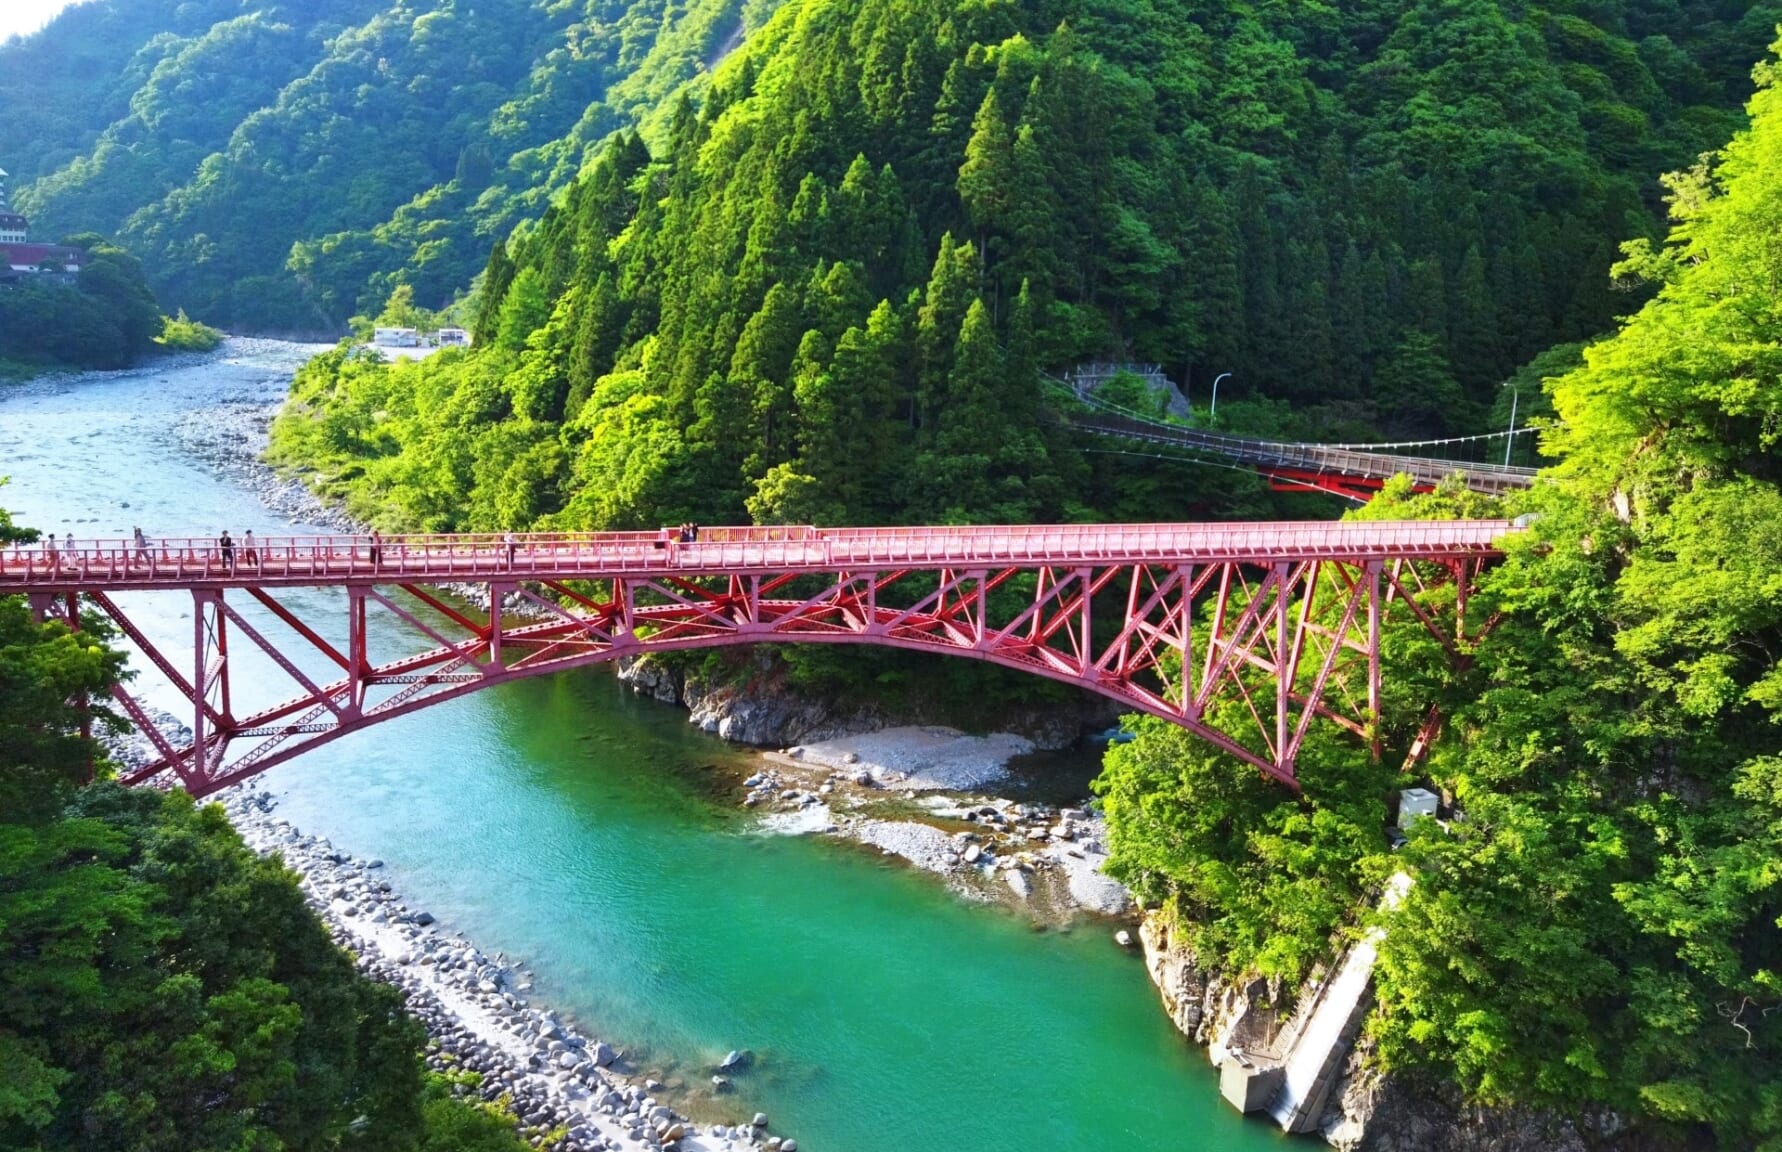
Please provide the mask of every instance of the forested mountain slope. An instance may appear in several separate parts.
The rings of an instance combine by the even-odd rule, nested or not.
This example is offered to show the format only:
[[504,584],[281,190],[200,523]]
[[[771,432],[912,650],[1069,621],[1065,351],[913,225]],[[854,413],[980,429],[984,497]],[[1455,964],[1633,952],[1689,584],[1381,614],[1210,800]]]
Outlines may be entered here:
[[[1469,618],[1493,623],[1457,665],[1411,635],[1387,636],[1393,713],[1439,701],[1448,728],[1421,771],[1445,799],[1444,822],[1418,821],[1402,851],[1385,851],[1381,797],[1404,780],[1394,764],[1370,765],[1352,744],[1315,746],[1304,799],[1238,777],[1223,758],[1162,721],[1133,721],[1138,739],[1112,753],[1102,781],[1117,871],[1181,916],[1203,959],[1291,982],[1387,874],[1406,871],[1416,882],[1384,923],[1372,1033],[1387,1067],[1432,1073],[1488,1104],[1540,1104],[1594,1126],[1605,1147],[1646,1149],[1782,1150],[1782,587],[1782,89],[1772,56],[1747,131],[1714,160],[1671,179],[1673,229],[1667,245],[1631,244],[1620,273],[1657,281],[1659,294],[1550,387],[1564,426],[1547,435],[1561,463],[1507,510],[1535,516],[1467,606]],[[1448,516],[1486,510],[1466,496],[1409,497],[1402,491],[1368,506],[1369,517]]]
[[493,244],[575,176],[586,149],[701,69],[705,53],[735,30],[738,0],[603,2],[596,0],[289,0],[262,5],[216,0],[170,5],[153,0],[97,0],[71,9],[38,36],[0,46],[0,160],[17,179],[33,179],[15,197],[41,235],[94,231],[117,236],[143,257],[162,299],[215,322],[256,329],[334,329],[401,278],[427,304],[439,307],[470,282]]
[[1554,342],[1592,335],[1638,299],[1612,293],[1607,273],[1617,241],[1658,232],[1656,174],[1724,141],[1778,10],[1756,5],[1686,9],[1640,0],[1563,11],[1478,0],[1247,7],[1193,0],[801,0],[788,6],[718,73],[702,106],[683,105],[654,153],[634,138],[616,143],[557,211],[492,265],[476,352],[409,371],[324,362],[298,391],[327,421],[284,425],[285,458],[345,472],[365,511],[393,522],[494,527],[647,525],[678,520],[1023,518],[1181,512],[1185,506],[1137,499],[1103,459],[1086,464],[1044,418],[1035,371],[1126,354],[1200,381],[1229,370],[1233,387],[1408,434],[1467,430],[1509,371]]

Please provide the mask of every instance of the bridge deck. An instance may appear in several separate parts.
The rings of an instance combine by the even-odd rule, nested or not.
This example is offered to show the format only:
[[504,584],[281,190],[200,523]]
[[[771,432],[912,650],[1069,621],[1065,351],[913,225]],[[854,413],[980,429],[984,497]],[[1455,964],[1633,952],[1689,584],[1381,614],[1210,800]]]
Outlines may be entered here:
[[1435,458],[1397,455],[1310,444],[1287,443],[1220,434],[1112,414],[1099,413],[1072,418],[1078,427],[1100,434],[1209,452],[1264,468],[1289,469],[1298,472],[1380,482],[1404,472],[1420,487],[1431,487],[1456,473],[1463,475],[1468,488],[1491,495],[1530,487],[1537,473],[1530,468],[1451,461]]
[[697,543],[682,543],[659,532],[516,534],[510,542],[495,534],[388,536],[374,543],[368,535],[278,536],[257,539],[252,550],[237,540],[229,563],[214,538],[154,538],[141,549],[128,540],[86,540],[0,548],[0,591],[179,589],[470,580],[626,578],[675,573],[686,576],[774,572],[870,571],[902,568],[1063,567],[1153,563],[1263,563],[1300,560],[1449,559],[1497,555],[1496,539],[1517,529],[1510,520],[1475,521],[1279,522],[893,528],[731,527],[701,529]]

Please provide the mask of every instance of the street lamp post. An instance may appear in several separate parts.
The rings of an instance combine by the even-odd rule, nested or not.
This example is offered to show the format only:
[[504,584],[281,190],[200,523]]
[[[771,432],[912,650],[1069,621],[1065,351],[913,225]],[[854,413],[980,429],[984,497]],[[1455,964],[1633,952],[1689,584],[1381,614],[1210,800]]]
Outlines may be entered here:
[[1507,383],[1512,389],[1512,406],[1509,424],[1509,431],[1506,437],[1506,448],[1504,462],[1505,467],[1510,465],[1516,427],[1517,405],[1519,398],[1519,389],[1513,381]]
[[1233,374],[1229,372],[1225,372],[1218,375],[1213,382],[1211,392],[1211,401],[1209,409],[1209,423],[1213,420],[1216,415],[1217,389],[1220,381]]

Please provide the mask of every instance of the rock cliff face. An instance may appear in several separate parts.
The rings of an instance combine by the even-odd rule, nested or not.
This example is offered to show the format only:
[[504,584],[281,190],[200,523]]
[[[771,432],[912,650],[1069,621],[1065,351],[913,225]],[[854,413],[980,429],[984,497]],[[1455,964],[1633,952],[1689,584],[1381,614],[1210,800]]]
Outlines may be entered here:
[[[619,677],[642,695],[688,708],[690,722],[729,741],[762,746],[804,744],[896,725],[940,722],[942,718],[919,707],[894,714],[874,705],[846,704],[796,691],[785,683],[783,667],[769,649],[752,652],[745,670],[721,683],[707,683],[696,673],[687,673],[649,657],[619,662]],[[1071,746],[1087,730],[1111,726],[1119,716],[1118,707],[1089,698],[1077,707],[1013,710],[995,717],[997,727],[1027,737],[1038,749],[1055,750]]]
[[1249,1053],[1270,1052],[1281,1028],[1281,1014],[1270,1005],[1267,984],[1259,979],[1242,985],[1202,965],[1197,956],[1176,936],[1170,919],[1157,911],[1148,912],[1139,929],[1148,971],[1162,998],[1164,1009],[1180,1031],[1196,1043],[1206,1047],[1210,1063],[1219,1067],[1234,1049]]
[[1345,1076],[1325,1114],[1322,1131],[1328,1143],[1342,1152],[1633,1152],[1654,1146],[1637,1138],[1617,1115],[1606,1110],[1575,1117],[1529,1108],[1489,1108],[1467,1105],[1451,1085],[1436,1083],[1420,1076],[1403,1074],[1384,1075],[1367,1065],[1370,1053],[1365,1042],[1352,1052]]
[[[1371,1046],[1364,1040],[1353,1049],[1321,1120],[1320,1130],[1328,1144],[1342,1152],[1635,1152],[1646,1147],[1617,1115],[1606,1111],[1577,1117],[1527,1108],[1485,1108],[1466,1104],[1454,1088],[1414,1075],[1384,1074],[1370,1064]],[[1170,918],[1154,910],[1146,915],[1139,933],[1148,970],[1171,1020],[1189,1040],[1206,1047],[1210,1061],[1217,1067],[1235,1050],[1254,1055],[1283,1056],[1278,1050],[1292,1039],[1284,1016],[1270,1004],[1267,987],[1262,981],[1241,984],[1203,964],[1173,930]]]

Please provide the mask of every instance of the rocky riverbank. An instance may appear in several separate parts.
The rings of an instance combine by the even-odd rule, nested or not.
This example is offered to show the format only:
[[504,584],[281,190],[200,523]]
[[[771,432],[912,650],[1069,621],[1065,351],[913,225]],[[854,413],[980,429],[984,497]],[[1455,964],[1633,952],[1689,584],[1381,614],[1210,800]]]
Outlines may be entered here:
[[[1315,1130],[1337,1152],[1633,1152],[1645,1146],[1617,1115],[1603,1110],[1576,1116],[1523,1107],[1495,1108],[1467,1103],[1453,1087],[1413,1073],[1385,1072],[1374,1062],[1371,1044],[1364,1038],[1350,1047],[1316,1121]],[[1204,1050],[1215,1068],[1235,1057],[1244,1061],[1282,1059],[1291,1049],[1304,1022],[1294,1012],[1315,1000],[1328,969],[1316,968],[1292,1004],[1283,1004],[1264,980],[1242,980],[1204,965],[1167,914],[1154,910],[1146,914],[1139,933],[1146,965],[1166,1012],[1181,1033]]]
[[[698,671],[650,657],[622,660],[618,666],[620,678],[640,694],[687,709],[691,724],[729,741],[763,747],[784,747],[858,735],[890,727],[941,722],[938,713],[918,705],[895,712],[872,702],[844,702],[812,695],[787,683],[786,667],[766,645],[746,655],[736,657],[728,675],[719,680],[708,680]],[[1027,742],[1030,750],[1056,751],[1074,746],[1086,732],[1104,730],[1117,722],[1122,710],[1113,701],[1085,694],[1066,705],[1019,707],[1002,710],[993,720],[998,728]]]
[[[183,454],[202,463],[253,494],[272,512],[288,520],[326,532],[356,533],[367,530],[338,507],[324,502],[299,479],[279,475],[259,459],[267,446],[270,424],[283,404],[282,388],[277,397],[239,397],[192,413],[174,428]],[[253,355],[259,346],[254,340],[230,339],[219,352],[205,354],[239,359]]]
[[[512,957],[484,954],[469,940],[403,900],[385,876],[382,862],[352,856],[278,818],[271,793],[241,786],[219,796],[234,825],[255,850],[277,854],[301,876],[304,893],[340,943],[357,957],[362,972],[402,990],[410,1011],[429,1031],[428,1064],[440,1072],[476,1072],[478,1084],[465,1090],[508,1109],[530,1142],[562,1152],[642,1152],[660,1149],[731,1152],[763,1147],[796,1152],[797,1141],[768,1133],[768,1117],[759,1113],[745,1125],[701,1124],[666,1103],[666,1087],[621,1046],[590,1036],[533,999],[527,967]],[[713,1090],[729,1088],[728,1069],[711,1069]],[[747,1062],[739,1052],[731,1065]]]
[[622,663],[620,677],[640,694],[689,708],[689,722],[730,741],[774,745],[787,733],[798,733],[803,742],[763,751],[761,769],[745,779],[742,806],[766,812],[763,829],[786,834],[821,834],[846,839],[943,877],[950,887],[969,900],[1007,905],[1047,925],[1067,925],[1086,912],[1121,917],[1133,907],[1129,892],[1100,871],[1107,858],[1105,824],[1084,807],[1015,801],[987,790],[1010,782],[1011,762],[1042,749],[1066,747],[1078,740],[1086,719],[1107,721],[1106,714],[1055,714],[1023,731],[974,736],[946,726],[895,724],[879,709],[846,710],[790,692],[774,680],[771,657],[756,657],[754,684],[711,686],[649,658]]
[[1133,906],[1129,892],[1100,870],[1107,860],[1106,829],[1101,817],[1085,808],[1013,801],[972,787],[1005,780],[1010,758],[1032,750],[1029,742],[1008,734],[979,737],[938,727],[900,727],[762,753],[761,768],[746,779],[742,806],[764,812],[763,829],[786,834],[820,834],[848,840],[942,877],[950,888],[971,901],[1006,905],[1048,925],[1067,926],[1085,913],[1120,917]]
[[[298,876],[304,896],[339,944],[355,957],[358,970],[401,991],[409,1011],[429,1033],[426,1061],[436,1072],[464,1074],[458,1092],[502,1106],[534,1147],[575,1152],[797,1152],[797,1140],[772,1133],[765,1113],[741,1124],[700,1122],[666,1102],[670,1092],[693,1095],[685,1082],[665,1082],[621,1046],[589,1035],[535,1000],[527,966],[514,957],[485,954],[459,932],[404,900],[380,860],[357,857],[279,817],[273,793],[244,783],[214,796],[246,843],[262,855],[275,855]],[[701,1095],[729,1094],[753,1058],[739,1050],[712,1069]],[[146,737],[134,733],[108,741],[113,759],[124,766],[145,763],[154,753]],[[175,743],[190,740],[190,731],[166,712],[150,715]]]

